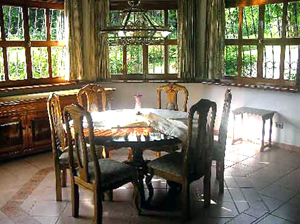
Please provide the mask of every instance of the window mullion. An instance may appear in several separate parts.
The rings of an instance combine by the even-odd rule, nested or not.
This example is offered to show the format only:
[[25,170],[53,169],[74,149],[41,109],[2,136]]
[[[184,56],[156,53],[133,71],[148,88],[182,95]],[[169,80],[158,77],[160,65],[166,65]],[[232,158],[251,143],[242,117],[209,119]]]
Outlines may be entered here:
[[[46,9],[46,30],[47,42],[51,40],[50,25],[50,10],[48,9]],[[49,76],[51,79],[53,75],[52,74],[52,62],[51,51],[51,47],[48,46],[47,48],[48,58],[48,68]]]
[[[4,67],[5,79],[6,81],[9,80],[8,63],[7,52],[7,48],[5,47],[3,47],[3,53]],[[5,32],[4,24],[3,13],[3,9],[1,4],[0,7],[0,21],[2,41],[6,41]]]
[[146,77],[148,74],[148,46],[146,45],[141,46],[143,47],[143,78],[146,79]]
[[238,62],[237,66],[238,70],[238,77],[241,77],[242,69],[242,29],[243,13],[243,7],[239,7],[239,20],[238,37],[238,59],[237,64]]
[[281,48],[280,65],[280,80],[284,80],[284,74],[285,50],[286,46],[285,43],[287,42],[282,40],[286,40],[286,34],[287,18],[287,14],[288,2],[285,2],[283,6],[282,24],[282,32],[281,36],[282,36],[280,43],[281,41]]
[[263,54],[264,36],[264,21],[265,9],[265,5],[260,5],[259,8],[259,17],[258,34],[258,47],[257,45],[258,52],[257,69],[257,77],[258,79],[262,79],[263,63]]
[[27,7],[23,7],[23,12],[24,30],[25,44],[26,42],[25,47],[26,62],[27,68],[27,79],[32,79],[32,63],[31,59],[30,44],[29,24],[28,12],[28,8]]

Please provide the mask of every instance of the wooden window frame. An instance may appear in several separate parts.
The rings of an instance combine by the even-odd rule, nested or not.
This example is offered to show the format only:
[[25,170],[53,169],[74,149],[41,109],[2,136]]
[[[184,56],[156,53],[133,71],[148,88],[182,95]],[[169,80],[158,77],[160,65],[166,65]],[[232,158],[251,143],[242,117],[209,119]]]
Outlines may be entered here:
[[[127,74],[127,55],[126,46],[123,46],[123,74],[111,74],[111,79],[114,80],[179,80],[178,75],[178,73],[169,73],[169,46],[176,45],[178,45],[177,40],[178,39],[167,39],[167,38],[163,41],[158,41],[149,45],[142,45],[143,63],[143,73],[141,74]],[[148,59],[149,56],[148,51],[148,46],[152,46],[150,45],[160,45],[164,46],[164,69],[165,73],[163,74],[155,74],[149,73],[148,64],[149,66]],[[159,9],[155,9],[151,7],[146,9],[157,10],[163,10],[165,16],[164,20],[164,24],[167,28],[168,26],[168,10],[177,10],[177,8]],[[113,8],[115,10],[120,8]],[[116,45],[119,46],[121,45]]]
[[[234,82],[242,83],[257,84],[266,84],[273,85],[294,87],[297,81],[293,80],[284,80],[284,73],[285,51],[286,45],[300,45],[300,38],[286,38],[287,11],[287,7],[289,2],[294,2],[298,0],[272,0],[250,1],[242,0],[234,2],[230,0],[226,2],[226,8],[239,8],[239,18],[238,39],[225,39],[225,46],[229,46],[234,45],[238,46],[238,57],[237,64],[238,72],[237,76],[230,76],[233,77]],[[264,38],[264,31],[265,5],[270,4],[274,4],[276,3],[283,3],[282,24],[282,30],[280,38]],[[281,47],[280,64],[279,71],[280,69],[280,78],[278,79],[263,78],[263,47],[269,45],[277,45]],[[259,14],[258,35],[258,39],[242,39],[243,11],[243,7],[250,6],[254,6],[259,5]],[[252,45],[257,46],[258,57],[257,60],[257,77],[242,77],[242,47],[247,45]],[[224,75],[226,78],[228,76]]]
[[[26,1],[26,2],[18,0],[0,0],[0,21],[2,37],[0,41],[0,46],[3,50],[3,59],[5,80],[0,82],[0,87],[8,87],[27,86],[43,84],[62,83],[68,82],[62,77],[52,77],[52,66],[51,47],[66,47],[65,41],[55,41],[51,40],[50,23],[50,9],[64,10],[64,5],[60,3],[45,3]],[[2,6],[7,6],[18,7],[22,8],[23,16],[24,40],[6,40],[5,33],[4,21],[3,8]],[[26,71],[27,77],[23,80],[9,80],[9,74],[7,54],[7,47],[25,47],[26,67]],[[30,40],[29,27],[29,15],[28,17],[29,8],[46,9],[46,40],[42,41]],[[45,78],[32,78],[32,68],[31,47],[47,47],[48,57],[48,67],[49,77]]]

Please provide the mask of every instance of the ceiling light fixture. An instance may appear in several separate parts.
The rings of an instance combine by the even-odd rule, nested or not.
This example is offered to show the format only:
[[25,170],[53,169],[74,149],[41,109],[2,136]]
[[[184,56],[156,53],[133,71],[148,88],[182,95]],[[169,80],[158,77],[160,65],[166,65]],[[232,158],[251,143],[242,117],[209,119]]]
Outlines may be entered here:
[[171,30],[164,26],[159,26],[148,14],[146,10],[143,9],[139,6],[141,1],[135,0],[128,1],[129,9],[125,9],[123,12],[125,15],[123,22],[121,26],[109,26],[106,28],[99,31],[108,35],[107,37],[109,45],[148,45],[157,41],[163,41],[171,32]]

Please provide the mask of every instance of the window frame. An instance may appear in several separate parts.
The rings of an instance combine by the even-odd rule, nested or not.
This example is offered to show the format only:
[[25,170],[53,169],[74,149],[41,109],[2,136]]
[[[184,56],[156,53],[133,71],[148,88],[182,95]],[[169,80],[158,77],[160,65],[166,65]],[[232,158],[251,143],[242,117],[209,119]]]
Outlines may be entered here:
[[[267,0],[258,2],[256,1],[243,1],[245,0],[236,1],[228,0],[225,5],[226,8],[239,8],[238,29],[238,39],[224,39],[225,47],[234,45],[238,46],[237,59],[237,70],[238,68],[237,76],[229,76],[224,73],[224,77],[232,77],[234,82],[242,83],[257,84],[268,84],[273,85],[294,87],[296,83],[296,80],[284,80],[284,72],[285,54],[286,46],[291,45],[300,45],[300,38],[287,38],[286,36],[287,32],[286,28],[287,22],[287,10],[289,2],[296,2],[300,0]],[[282,23],[281,38],[264,38],[265,10],[265,5],[270,4],[275,4],[278,3],[283,3],[282,19]],[[280,73],[279,79],[263,78],[263,54],[264,46],[269,46],[272,45],[277,45],[281,47],[280,63],[279,67]],[[243,14],[243,8],[249,6],[259,6],[258,35],[257,39],[243,39],[242,36]],[[257,46],[257,77],[242,77],[242,46],[253,45]],[[225,53],[224,56],[225,59]]]
[[[65,41],[51,40],[50,19],[50,9],[60,10],[64,10],[64,5],[61,3],[47,3],[33,2],[29,1],[25,3],[17,0],[12,1],[8,0],[0,0],[0,22],[2,37],[0,41],[0,47],[2,48],[3,56],[4,73],[5,79],[4,81],[0,81],[0,87],[11,87],[37,85],[43,84],[62,83],[68,82],[62,77],[52,77],[52,66],[51,47],[66,47]],[[23,16],[24,40],[6,40],[4,22],[3,6],[19,7],[22,8]],[[21,47],[25,48],[26,66],[26,71],[27,77],[23,80],[9,80],[9,70],[7,54],[7,47]],[[30,40],[29,25],[29,8],[46,9],[46,40]],[[33,78],[33,74],[31,51],[31,47],[47,47],[48,58],[48,69],[49,77],[45,78]]]
[[[179,80],[178,75],[178,73],[169,73],[169,56],[168,52],[169,50],[169,46],[176,45],[178,46],[178,42],[177,39],[171,39],[165,38],[165,40],[163,41],[157,41],[148,45],[142,45],[143,63],[143,73],[141,74],[127,74],[127,55],[126,46],[123,46],[123,73],[121,74],[115,74],[111,73],[111,79],[114,80]],[[153,74],[149,73],[148,64],[149,66],[148,59],[149,55],[148,54],[148,46],[150,46],[151,45],[163,45],[164,47],[164,74]],[[159,8],[145,7],[146,10],[160,10],[164,11],[164,24],[167,28],[168,26],[168,10],[175,10],[178,12],[176,7],[172,6],[174,7],[162,8],[164,9]],[[114,7],[109,11],[115,11],[119,10],[119,7]],[[177,21],[178,19],[178,14],[177,16]],[[121,46],[119,45],[114,45],[117,46]]]

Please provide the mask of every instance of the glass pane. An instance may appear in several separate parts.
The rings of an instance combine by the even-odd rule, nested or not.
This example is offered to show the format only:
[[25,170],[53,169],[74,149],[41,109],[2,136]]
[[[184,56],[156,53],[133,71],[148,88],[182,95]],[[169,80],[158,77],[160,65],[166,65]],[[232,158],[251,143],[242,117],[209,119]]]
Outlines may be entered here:
[[9,80],[22,80],[26,79],[27,76],[26,71],[26,63],[25,48],[19,47],[11,47],[7,48],[8,65],[9,73]]
[[259,15],[259,6],[250,6],[248,7],[244,7],[243,10],[243,24],[242,35],[244,39],[255,39],[258,37],[258,33]]
[[264,59],[263,66],[263,78],[279,79],[280,75],[280,61],[281,47],[272,45],[273,46],[264,46],[264,50],[263,55]]
[[112,74],[123,74],[123,47],[121,46],[110,46],[109,49],[110,68],[111,75]]
[[149,46],[148,47],[148,59],[149,61],[148,65],[149,73],[152,74],[164,74],[164,48],[166,48],[162,45],[151,45]]
[[296,74],[300,72],[300,63],[299,59],[300,53],[300,45],[288,45],[290,46],[286,46],[285,53],[284,75],[284,79],[287,80],[295,80],[296,78]]
[[169,66],[168,71],[169,69],[168,73],[170,74],[174,74],[178,73],[178,46],[176,45],[171,45],[170,47],[169,45],[169,50],[168,54],[169,58],[169,63],[168,61],[169,65],[167,66]]
[[239,16],[239,8],[225,8],[225,38],[228,39],[237,39],[238,37],[238,32],[239,22],[238,24]]
[[64,11],[62,10],[50,10],[50,22],[51,40],[56,40],[61,41],[65,40],[65,26]]
[[288,3],[287,14],[287,37],[293,38],[296,37],[300,37],[300,3],[299,1],[297,2],[290,2]]
[[29,12],[29,25],[30,39],[33,40],[46,40],[46,10],[44,9],[31,9],[30,7]]
[[152,19],[154,23],[154,25],[163,26],[164,26],[164,20],[165,16],[164,15],[164,11],[162,10],[150,10],[147,12],[151,20]]
[[226,76],[237,76],[238,72],[237,64],[238,52],[238,46],[236,45],[227,45],[229,46],[225,46],[224,59],[225,66],[224,67],[225,71],[224,72]]
[[5,75],[4,68],[4,64],[3,59],[4,61],[3,52],[3,48],[0,48],[0,81],[5,81]]
[[23,17],[23,15],[22,8],[20,7],[3,6],[4,23],[6,40],[24,40]]
[[52,77],[64,77],[65,73],[65,64],[67,53],[66,48],[64,47],[51,47],[51,51],[52,67]]
[[48,66],[48,54],[47,47],[32,47],[31,50],[32,68],[32,77],[35,78],[45,78],[49,77]]
[[167,37],[170,39],[177,39],[177,10],[168,10],[168,28],[172,30],[172,33]]
[[273,4],[265,5],[265,16],[264,21],[265,19],[264,30],[264,37],[267,38],[279,38],[281,37],[282,23],[282,14],[283,4],[281,3],[277,3],[279,4]]
[[121,26],[125,17],[126,14],[121,11],[110,11],[109,16],[109,22],[108,26]]
[[244,45],[246,46],[242,46],[242,72],[241,76],[246,77],[257,77],[257,46],[255,45]]
[[130,45],[128,46],[127,47],[127,73],[130,74],[142,74],[143,72],[143,51],[142,46],[136,46]]

